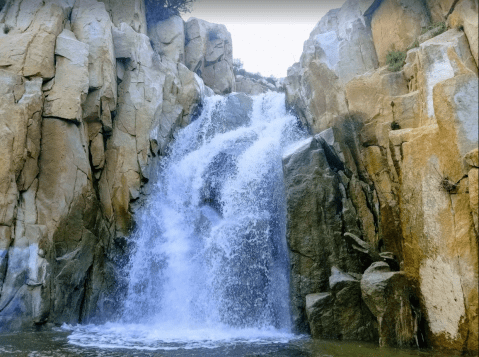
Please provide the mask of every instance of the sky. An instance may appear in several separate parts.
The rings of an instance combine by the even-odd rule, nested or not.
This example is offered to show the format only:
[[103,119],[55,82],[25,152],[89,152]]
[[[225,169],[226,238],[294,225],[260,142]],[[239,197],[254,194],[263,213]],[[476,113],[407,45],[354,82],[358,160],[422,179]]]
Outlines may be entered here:
[[278,78],[286,76],[288,67],[299,61],[302,52],[303,44],[318,21],[331,9],[340,7],[346,0],[235,0],[196,0],[191,7],[192,12],[181,15],[186,22],[189,17],[196,17],[210,22],[224,24],[232,35],[233,47],[233,58],[239,58],[244,64],[244,69],[254,73],[258,72],[265,76],[273,75]]

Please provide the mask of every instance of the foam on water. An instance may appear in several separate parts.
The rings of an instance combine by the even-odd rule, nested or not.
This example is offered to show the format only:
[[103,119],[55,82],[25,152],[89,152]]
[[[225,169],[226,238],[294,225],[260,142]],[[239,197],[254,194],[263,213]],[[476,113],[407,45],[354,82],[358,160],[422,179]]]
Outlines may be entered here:
[[228,100],[219,96],[208,98],[198,119],[178,133],[168,156],[161,164],[158,181],[146,203],[137,216],[138,228],[131,238],[137,245],[127,270],[129,274],[129,286],[121,321],[103,325],[63,326],[72,332],[68,340],[73,344],[83,346],[147,349],[212,348],[231,343],[284,343],[293,338],[289,306],[289,263],[285,236],[286,214],[281,156],[293,145],[306,136],[299,128],[295,117],[287,113],[284,104],[284,94],[268,93],[253,98],[253,109],[242,125],[230,120]]

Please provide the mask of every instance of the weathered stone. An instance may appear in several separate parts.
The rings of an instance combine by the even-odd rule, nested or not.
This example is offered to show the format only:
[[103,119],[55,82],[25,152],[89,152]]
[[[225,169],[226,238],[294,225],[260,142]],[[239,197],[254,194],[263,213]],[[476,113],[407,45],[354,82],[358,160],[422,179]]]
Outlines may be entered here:
[[305,307],[307,319],[309,323],[311,334],[313,338],[328,338],[333,339],[338,337],[337,330],[335,323],[333,312],[333,306],[331,293],[325,292],[327,293],[318,293],[305,295]]
[[51,89],[46,94],[44,111],[43,115],[46,117],[55,117],[79,122],[82,118],[82,103],[85,99],[87,95],[89,86],[88,63],[88,45],[76,40],[74,35],[70,30],[65,30],[57,37],[57,48],[56,52],[57,56],[56,71],[55,81]]
[[371,311],[377,318],[379,325],[379,342],[381,346],[406,346],[417,345],[417,330],[418,322],[409,301],[409,291],[407,279],[403,272],[391,272],[387,263],[383,262],[376,262],[364,272],[361,281],[361,290],[363,299]]
[[199,75],[207,86],[211,88],[218,94],[226,94],[235,91],[235,77],[233,71],[232,43],[231,36],[224,25],[218,25],[194,18],[190,18],[185,25],[185,34],[186,38],[185,53],[185,65],[192,71]]
[[371,31],[367,24],[364,11],[368,7],[366,3],[350,0],[345,2],[340,9],[328,12],[324,18],[319,22],[311,33],[310,38],[304,43],[302,56],[299,65],[294,65],[288,72],[288,76],[284,82],[285,86],[287,103],[311,129],[313,133],[317,133],[334,125],[338,119],[348,114],[348,110],[343,86],[356,76],[377,68],[378,62],[372,39]]
[[[78,39],[88,45],[89,53],[88,59],[89,85],[89,89],[100,89],[100,91],[95,97],[99,99],[102,111],[112,111],[116,106],[117,91],[116,70],[116,63],[112,33],[112,23],[104,3],[93,0],[84,0],[76,3],[71,15],[72,29]],[[110,122],[106,124],[111,126]]]
[[305,42],[301,61],[304,68],[313,57],[327,64],[329,68],[337,74],[341,84],[345,84],[355,76],[366,72],[372,69],[377,68],[378,64],[370,29],[366,24],[362,7],[363,3],[349,0],[344,3],[340,10],[335,11],[331,11],[318,23],[310,35],[310,38]]
[[476,233],[479,232],[478,219],[478,209],[479,205],[478,190],[478,186],[479,176],[478,178],[479,169],[473,168],[468,172],[469,186],[470,206],[472,211],[473,219],[475,227]]
[[46,232],[46,227],[32,224],[26,225],[22,235],[17,235],[8,254],[8,263],[5,277],[2,288],[0,300],[0,312],[1,330],[16,329],[29,326],[34,321],[41,323],[45,321],[49,307],[50,291],[50,267],[45,258],[43,250],[40,248]]
[[105,3],[106,8],[110,15],[113,23],[117,27],[124,23],[131,27],[135,31],[142,34],[147,34],[147,26],[145,14],[145,5],[144,0],[100,0]]
[[38,220],[40,224],[47,225],[49,232],[54,232],[57,224],[69,211],[71,204],[76,197],[83,193],[83,190],[88,189],[91,176],[89,162],[80,130],[75,124],[62,120],[45,118],[42,127],[42,153],[40,165],[39,187],[37,197],[37,205],[39,213]]
[[153,49],[159,54],[167,57],[174,62],[184,63],[185,41],[185,36],[184,23],[180,16],[172,16],[166,20],[161,21],[152,26],[148,30],[148,35],[152,42]]
[[464,158],[467,164],[468,165],[472,167],[479,168],[479,151],[477,148],[473,150],[466,154]]
[[197,75],[182,64],[178,62],[178,75],[180,83],[177,100],[184,110],[184,117],[185,121],[182,122],[182,126],[188,125],[190,117],[196,112],[200,103],[205,95],[205,87],[202,79]]
[[[41,88],[42,78],[34,78],[30,81],[26,81],[21,77],[6,71],[0,70],[0,112],[0,163],[0,225],[12,226],[18,195],[18,189],[27,189],[37,172],[36,158],[38,157],[39,144],[36,130],[40,124],[39,114],[42,110],[43,98]],[[21,174],[27,161],[27,167],[23,177]],[[17,179],[21,176],[22,178],[18,183],[21,187],[17,187]],[[34,157],[31,163],[30,157]]]
[[137,33],[123,22],[120,29],[112,31],[116,57],[130,59],[129,67],[118,89],[118,105],[112,135],[107,143],[105,155],[106,165],[101,177],[100,194],[106,214],[111,217],[115,216],[118,232],[127,233],[131,225],[130,200],[138,198],[143,178],[148,176],[146,169],[149,162],[150,150],[150,138],[154,125],[155,112],[161,112],[165,79],[165,68],[159,63],[153,63],[154,53],[147,36]]
[[[296,329],[303,329],[304,299],[307,294],[328,290],[330,270],[333,264],[343,271],[360,274],[366,267],[363,261],[364,253],[353,250],[351,242],[343,238],[343,232],[350,232],[357,236],[362,236],[362,231],[358,225],[355,208],[342,183],[340,172],[344,173],[345,167],[334,147],[329,145],[331,138],[328,142],[323,138],[322,133],[305,141],[295,150],[283,156],[283,170],[285,179],[288,223],[287,238],[291,253],[291,279],[293,318]],[[347,147],[342,147],[344,155],[347,159]],[[365,264],[370,264],[369,259]]]
[[62,31],[65,14],[60,6],[54,3],[50,2],[44,5],[43,2],[35,1],[25,2],[25,6],[18,7],[20,2],[15,2],[7,11],[4,21],[10,30],[6,36],[0,36],[0,67],[6,67],[9,71],[26,76],[39,76],[45,78],[52,78],[55,72],[54,65],[54,53],[56,36]]
[[236,92],[244,93],[250,95],[256,95],[264,93],[270,91],[274,91],[278,92],[281,90],[278,82],[276,81],[274,84],[269,82],[263,78],[257,79],[247,77],[247,76],[238,75],[234,78],[236,78]]
[[421,29],[430,23],[429,13],[425,5],[422,1],[408,0],[384,0],[372,14],[371,23],[371,29],[378,58],[380,65],[385,65],[387,53],[392,50],[399,51],[404,51],[412,44],[421,33]]
[[444,22],[452,9],[455,2],[455,0],[425,0],[430,13],[432,22],[436,23],[439,22]]
[[[467,348],[473,350],[477,347],[467,337],[477,336],[477,310],[474,306],[477,299],[477,243],[474,237],[474,223],[472,218],[469,195],[462,188],[456,192],[451,183],[459,182],[459,188],[463,186],[464,165],[449,118],[443,118],[439,116],[437,121],[450,126],[427,126],[397,134],[396,138],[390,137],[402,151],[397,154],[400,171],[401,187],[400,194],[401,224],[403,228],[403,251],[405,271],[411,279],[418,282],[421,298],[425,301],[424,306],[430,330],[430,340],[433,346],[455,349]],[[437,294],[438,285],[443,293]]]
[[479,65],[478,50],[479,45],[478,40],[478,2],[475,0],[460,0],[456,4],[452,13],[448,18],[448,22],[451,28],[457,28],[461,27],[463,28],[469,43],[470,50],[474,57],[477,66]]
[[330,285],[331,293],[326,293],[312,294],[306,295],[306,313],[313,338],[372,341],[377,341],[377,329],[374,317],[361,300],[361,295],[360,282],[348,274],[342,272],[334,266],[331,270]]
[[435,123],[434,114],[433,93],[433,89],[436,84],[449,78],[462,74],[473,73],[477,74],[477,67],[471,54],[465,34],[457,30],[452,29],[421,44],[418,49],[414,49],[409,51],[404,70],[405,75],[413,90],[420,89],[419,98],[423,104],[421,106],[420,125]]
[[92,163],[95,169],[102,169],[104,165],[105,160],[104,151],[104,144],[103,135],[99,132],[93,139],[91,142],[90,146],[90,150],[92,158]]
[[478,99],[478,82],[477,75],[472,73],[457,76],[439,83],[435,86],[433,91],[434,101],[434,110],[438,124],[444,132],[449,132],[456,137],[451,137],[458,147],[459,154],[462,158],[469,152],[477,148],[478,142],[478,121],[477,119],[479,115],[477,97]]

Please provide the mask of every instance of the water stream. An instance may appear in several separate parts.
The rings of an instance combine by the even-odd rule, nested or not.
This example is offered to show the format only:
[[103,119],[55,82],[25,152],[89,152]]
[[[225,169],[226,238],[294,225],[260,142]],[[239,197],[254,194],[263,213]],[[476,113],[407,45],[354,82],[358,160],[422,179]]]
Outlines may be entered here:
[[289,305],[289,276],[288,253],[285,239],[286,217],[282,165],[282,152],[304,136],[297,124],[297,119],[285,111],[284,94],[269,93],[252,99],[242,94],[225,97],[215,96],[207,99],[200,117],[178,133],[169,154],[160,167],[159,178],[145,204],[137,215],[137,228],[132,237],[136,247],[129,267],[129,286],[121,321],[100,326],[88,325],[64,328],[73,330],[69,338],[70,343],[81,346],[131,348],[147,350],[216,347],[231,343],[284,343],[295,337],[291,333]]

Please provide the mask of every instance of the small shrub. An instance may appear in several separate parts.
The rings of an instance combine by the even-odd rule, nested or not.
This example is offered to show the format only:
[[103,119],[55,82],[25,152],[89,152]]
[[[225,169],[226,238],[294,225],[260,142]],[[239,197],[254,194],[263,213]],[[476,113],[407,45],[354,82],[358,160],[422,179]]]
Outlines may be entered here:
[[401,70],[405,63],[406,56],[406,52],[404,51],[389,51],[387,54],[386,58],[386,62],[388,65],[388,69],[393,72],[397,72]]
[[408,51],[414,48],[419,47],[419,42],[417,38],[407,49],[406,51]]
[[434,37],[440,34],[441,34],[447,30],[447,26],[445,22],[434,22],[436,23],[432,23],[428,26],[423,28],[422,29],[421,33],[423,34],[431,30],[434,30],[433,35],[432,33],[433,37]]
[[452,194],[456,192],[459,184],[452,181],[446,176],[443,176],[440,182],[440,187],[447,192]]
[[242,61],[241,60],[241,59],[236,58],[234,59],[233,60],[233,67],[238,69],[238,70],[243,68],[244,65]]
[[8,34],[10,32],[11,28],[7,25],[5,25],[3,29],[4,34]]
[[276,78],[274,76],[270,76],[270,77],[265,78],[267,82],[268,81],[270,84],[275,85],[276,85]]
[[462,177],[459,181],[455,182],[451,180],[450,179],[447,175],[441,174],[435,167],[435,169],[438,174],[440,179],[439,182],[439,188],[445,191],[450,194],[454,194],[457,193],[458,187],[459,189],[460,181],[464,178],[468,176],[466,175]]
[[195,0],[145,0],[146,13],[146,17],[147,23],[150,26],[167,19],[172,16],[177,15],[181,13],[186,13],[191,11],[191,8]]
[[391,130],[397,130],[401,129],[400,125],[396,121],[392,121],[394,122],[391,122]]

